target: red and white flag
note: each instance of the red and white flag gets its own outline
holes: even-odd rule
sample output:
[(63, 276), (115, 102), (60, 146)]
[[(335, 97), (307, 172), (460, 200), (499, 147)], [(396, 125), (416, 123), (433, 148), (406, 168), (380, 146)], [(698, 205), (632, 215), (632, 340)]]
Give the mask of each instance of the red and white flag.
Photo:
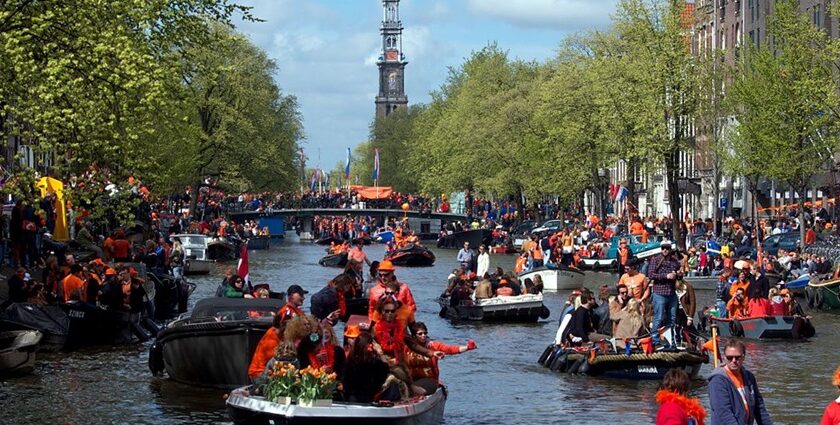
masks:
[(241, 248), (240, 257), (238, 264), (238, 274), (243, 280), (246, 284), (250, 285), (249, 276), (248, 251), (247, 250), (247, 241), (243, 241)]

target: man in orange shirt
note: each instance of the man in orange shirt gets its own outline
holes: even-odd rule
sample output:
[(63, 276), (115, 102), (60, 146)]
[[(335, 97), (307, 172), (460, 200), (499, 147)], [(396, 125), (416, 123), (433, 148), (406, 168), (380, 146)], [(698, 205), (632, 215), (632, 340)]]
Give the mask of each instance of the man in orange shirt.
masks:
[(73, 264), (71, 267), (70, 272), (64, 279), (62, 283), (64, 296), (64, 302), (75, 301), (80, 301), (87, 302), (87, 294), (85, 281), (83, 278), (83, 269), (81, 265), (77, 264)]
[(627, 264), (625, 269), (626, 271), (620, 278), (617, 285), (625, 285), (628, 289), (629, 294), (638, 301), (645, 301), (650, 295), (646, 290), (649, 282), (647, 276), (638, 272), (638, 266), (639, 260), (635, 259), (631, 259)]
[(274, 318), (272, 327), (268, 329), (260, 340), (251, 360), (248, 370), (249, 377), (252, 381), (262, 374), (265, 369), (267, 364), (275, 354), (277, 347), (282, 340), (282, 316), (278, 314)]

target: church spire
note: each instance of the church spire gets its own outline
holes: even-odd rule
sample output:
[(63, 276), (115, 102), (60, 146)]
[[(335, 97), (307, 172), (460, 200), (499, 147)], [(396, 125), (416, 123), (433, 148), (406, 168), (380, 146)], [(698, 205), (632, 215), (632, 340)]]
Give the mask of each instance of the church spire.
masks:
[(383, 18), (380, 30), (382, 38), (382, 50), (378, 61), (379, 75), (379, 91), (375, 101), (377, 118), (382, 118), (399, 108), (407, 106), (408, 100), (405, 94), (404, 81), (404, 71), (406, 63), (402, 48), (402, 33), (403, 29), (399, 12), (399, 0), (383, 0)]

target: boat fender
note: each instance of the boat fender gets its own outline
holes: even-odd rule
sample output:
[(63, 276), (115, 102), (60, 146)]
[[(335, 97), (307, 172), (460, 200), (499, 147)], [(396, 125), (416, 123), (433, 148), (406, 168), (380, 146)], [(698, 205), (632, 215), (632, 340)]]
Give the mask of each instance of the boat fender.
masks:
[(819, 309), (823, 308), (824, 302), (824, 294), (822, 289), (816, 289), (814, 292), (814, 306)]
[(158, 375), (164, 371), (164, 363), (162, 351), (162, 345), (155, 341), (150, 348), (149, 357), (148, 364), (149, 362), (149, 367), (153, 375)]
[(732, 319), (729, 325), (732, 336), (739, 337), (743, 337), (744, 335), (744, 330), (742, 325), (738, 319)]
[(555, 347), (553, 344), (547, 347), (541, 355), (538, 360), (539, 365), (544, 365), (546, 360), (553, 351)]
[(791, 334), (793, 339), (800, 339), (801, 337), (801, 332), (804, 321), (802, 318), (798, 317), (797, 316), (794, 320), (791, 330)]
[(805, 290), (805, 297), (809, 308), (815, 308), (816, 306), (816, 300), (814, 288), (808, 287)]
[(566, 372), (570, 374), (574, 374), (578, 373), (578, 371), (582, 364), (586, 362), (586, 358), (583, 358), (579, 359), (573, 363), (571, 365)]
[(444, 317), (446, 316), (448, 307), (444, 305), (445, 306), (442, 306), (440, 311), (439, 314), (440, 317)]
[(800, 330), (800, 333), (801, 337), (806, 338), (810, 338), (814, 336), (815, 336), (815, 329), (811, 322), (807, 319), (803, 319), (803, 324)]
[(563, 348), (559, 346), (554, 346), (550, 352), (550, 353), (544, 361), (543, 364), (545, 367), (549, 367), (557, 356), (561, 354), (563, 350)]
[(583, 361), (579, 367), (577, 371), (578, 374), (588, 374), (588, 373), (590, 369), (590, 364), (588, 360), (584, 358)]
[(550, 310), (545, 306), (542, 306), (541, 311), (539, 316), (541, 319), (545, 319), (549, 318), (550, 314)]
[(565, 351), (557, 355), (554, 359), (549, 366), (551, 371), (560, 371), (564, 370), (567, 366), (568, 360), (568, 355)]

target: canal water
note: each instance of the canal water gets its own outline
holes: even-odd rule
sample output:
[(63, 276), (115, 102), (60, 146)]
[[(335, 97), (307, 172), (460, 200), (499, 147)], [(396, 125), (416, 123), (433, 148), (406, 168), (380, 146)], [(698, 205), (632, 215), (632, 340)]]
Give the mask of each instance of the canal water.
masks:
[[(398, 268), (397, 277), (410, 285), (418, 305), (417, 320), (426, 322), (432, 338), (453, 344), (473, 339), (480, 349), (445, 358), (441, 363), (442, 378), (449, 388), (445, 424), (531, 424), (652, 423), (656, 413), (655, 395), (657, 383), (620, 381), (552, 373), (535, 362), (555, 334), (560, 307), (567, 292), (546, 293), (546, 304), (551, 310), (551, 318), (535, 324), (452, 323), (439, 317), (435, 298), (444, 288), (447, 275), (455, 265), (456, 251), (434, 249), (438, 260), (432, 268)], [(70, 424), (129, 423), (193, 424), (198, 423), (228, 423), (222, 391), (195, 388), (151, 376), (147, 366), (149, 343), (135, 346), (97, 347), (69, 353), (40, 355), (34, 375), (0, 382), (0, 410), (3, 424), (65, 423)], [(817, 424), (825, 404), (838, 397), (829, 377), (840, 362), (838, 352), (840, 315), (812, 311), (817, 336), (808, 342), (750, 342), (745, 366), (755, 373), (775, 424)], [(269, 282), (273, 290), (284, 290), (293, 282), (314, 293), (339, 271), (317, 265), (325, 248), (293, 239), (277, 243), (268, 251), (250, 253), (251, 278), (254, 283)], [(218, 266), (210, 276), (194, 279), (199, 285), (191, 300), (212, 296), (225, 268), (236, 263)], [(615, 275), (589, 272), (589, 287), (614, 282)], [(514, 256), (492, 255), (490, 267), (512, 268)], [(691, 391), (708, 407), (707, 385), (700, 379)], [(382, 258), (384, 248), (376, 245), (365, 248), (372, 259)], [(709, 304), (712, 293), (699, 291), (700, 302)], [(712, 366), (705, 365), (700, 376), (708, 377)]]

